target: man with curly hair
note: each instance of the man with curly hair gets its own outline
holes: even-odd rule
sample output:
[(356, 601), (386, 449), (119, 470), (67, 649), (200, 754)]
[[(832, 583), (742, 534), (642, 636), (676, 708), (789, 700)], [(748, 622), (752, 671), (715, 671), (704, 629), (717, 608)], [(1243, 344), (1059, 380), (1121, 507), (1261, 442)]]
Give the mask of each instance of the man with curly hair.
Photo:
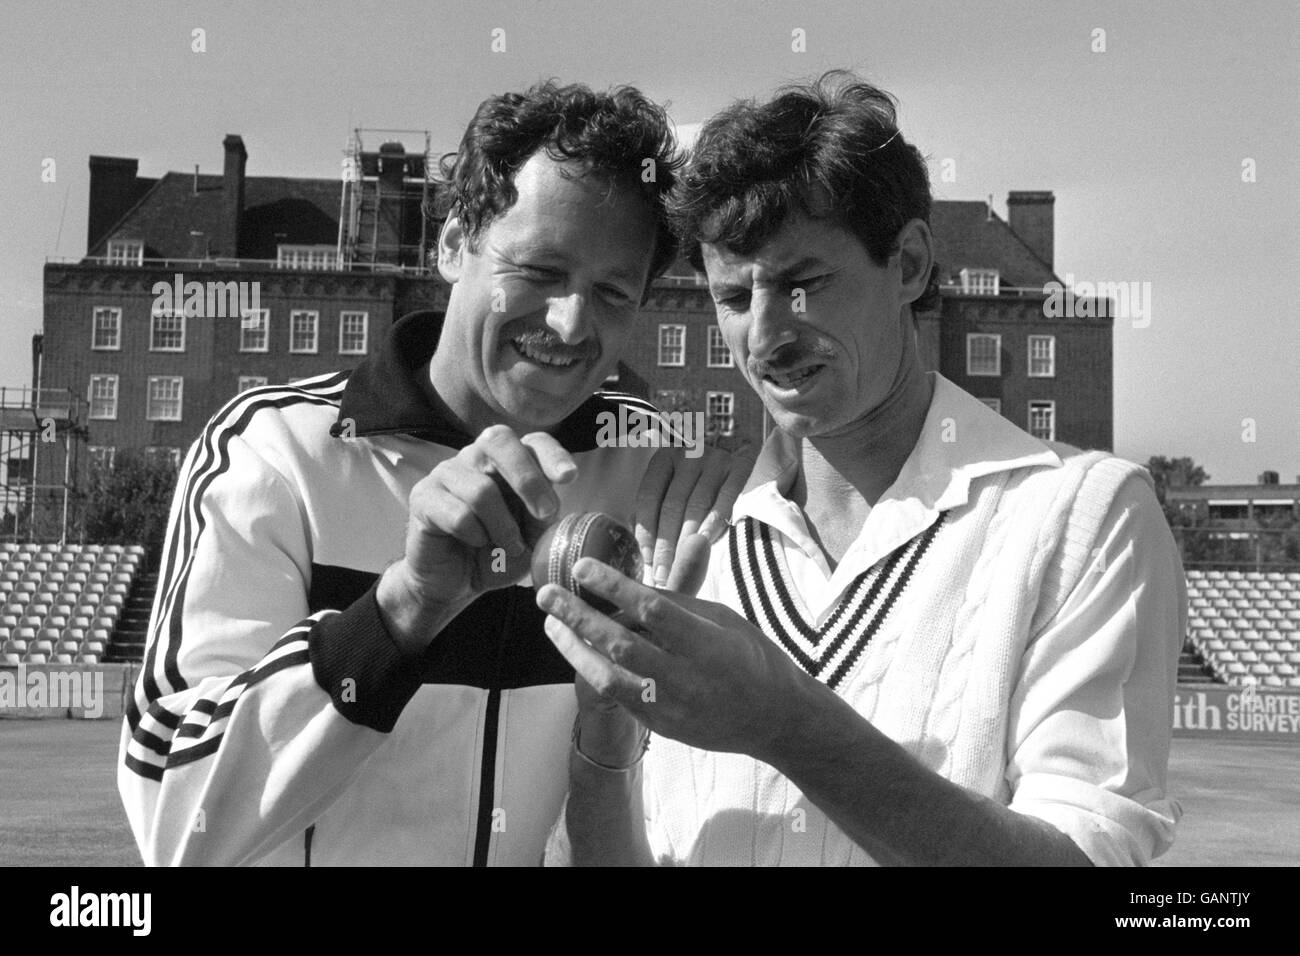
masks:
[(353, 371), (243, 392), (214, 417), (187, 456), (173, 504), (147, 653), (122, 736), (119, 786), (144, 860), (152, 864), (537, 864), (567, 785), (566, 760), (575, 713), (572, 670), (546, 639), (528, 575), (529, 552), (543, 529), (568, 512), (605, 511), (631, 519), (635, 502), (640, 542), (665, 576), (677, 538), (728, 512), (745, 474), (721, 455), (686, 457), (683, 449), (599, 447), (599, 422), (640, 399), (597, 391), (616, 365), (650, 284), (677, 252), (663, 204), (680, 164), (664, 112), (631, 87), (603, 93), (550, 82), (483, 102), (449, 167), (436, 265), (451, 287), (445, 316), (417, 312), (395, 323), (382, 347)]
[(900, 134), (889, 94), (844, 75), (831, 75), (762, 103), (737, 103), (705, 124), (672, 202), (680, 232), (707, 278), (723, 334), (739, 368), (777, 423), (738, 502), (726, 541), (716, 543), (700, 600), (651, 590), (588, 558), (573, 568), (580, 585), (620, 609), (612, 619), (549, 584), (539, 592), (549, 634), (582, 676), (582, 706), (604, 717), (585, 724), (571, 763), (571, 791), (554, 855), (584, 863), (763, 864), (1143, 864), (1169, 847), (1179, 810), (1165, 792), (1176, 663), (1185, 630), (1186, 598), (1179, 558), (1145, 470), (1110, 455), (1037, 440), (919, 362), (913, 315), (937, 295), (928, 182), (923, 157)]

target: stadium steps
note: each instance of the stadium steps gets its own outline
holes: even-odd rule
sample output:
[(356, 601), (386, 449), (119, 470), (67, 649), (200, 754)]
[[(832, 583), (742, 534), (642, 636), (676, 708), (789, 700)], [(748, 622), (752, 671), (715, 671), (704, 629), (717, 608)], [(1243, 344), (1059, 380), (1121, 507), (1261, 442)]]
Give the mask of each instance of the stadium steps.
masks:
[(158, 572), (140, 575), (127, 601), (105, 656), (106, 662), (139, 662), (143, 660), (151, 612), (158, 581)]
[(1177, 680), (1178, 684), (1199, 684), (1222, 683), (1214, 674), (1208, 664), (1204, 661), (1191, 643), (1186, 642), (1181, 652), (1178, 661)]

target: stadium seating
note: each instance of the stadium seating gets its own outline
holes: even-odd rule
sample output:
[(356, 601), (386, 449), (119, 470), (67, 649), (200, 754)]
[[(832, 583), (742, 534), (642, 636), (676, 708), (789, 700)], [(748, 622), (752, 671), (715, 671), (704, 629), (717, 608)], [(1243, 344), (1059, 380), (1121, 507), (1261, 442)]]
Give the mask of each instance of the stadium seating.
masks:
[(11, 666), (20, 663), (96, 663), (103, 659), (135, 581), (142, 571), (144, 549), (137, 545), (69, 545), (22, 543), (0, 544), (0, 663)]
[(1188, 641), (1217, 679), (1234, 685), (1252, 682), (1264, 687), (1300, 687), (1300, 572), (1213, 570), (1187, 570), (1189, 608)]

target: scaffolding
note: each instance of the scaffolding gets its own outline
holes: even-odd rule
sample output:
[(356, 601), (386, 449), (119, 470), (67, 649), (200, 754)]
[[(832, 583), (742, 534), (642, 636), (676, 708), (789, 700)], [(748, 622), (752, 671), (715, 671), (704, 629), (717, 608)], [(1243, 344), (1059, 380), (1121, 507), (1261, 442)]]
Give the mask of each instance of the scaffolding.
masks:
[[(423, 272), (427, 270), (428, 226), (426, 211), (430, 196), (431, 137), (428, 130), (356, 129), (352, 133), (344, 158), (337, 255), (341, 269), (362, 265), (377, 271), (408, 271)], [(410, 152), (396, 137), (414, 138), (423, 144), (423, 152)], [(365, 148), (366, 138), (383, 140), (377, 151)]]
[(60, 388), (36, 389), (25, 387), (0, 387), (0, 541), (58, 540), (59, 544), (67, 544), (70, 524), (75, 520), (72, 510), (78, 499), (77, 479), (80, 454), (86, 437), (83, 401), (69, 390)]

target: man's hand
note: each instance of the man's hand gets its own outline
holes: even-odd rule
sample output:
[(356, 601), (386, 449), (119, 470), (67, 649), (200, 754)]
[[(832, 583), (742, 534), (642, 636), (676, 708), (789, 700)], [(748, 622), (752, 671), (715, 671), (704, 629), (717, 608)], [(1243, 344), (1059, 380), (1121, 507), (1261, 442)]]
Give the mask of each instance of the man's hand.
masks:
[(381, 613), (396, 641), (411, 650), (423, 649), (440, 629), (482, 593), (514, 583), (528, 571), (532, 546), (558, 513), (559, 501), (553, 486), (571, 481), (578, 472), (572, 458), (555, 439), (541, 431), (520, 437), (504, 424), (487, 427), (472, 444), (439, 465), (411, 489), (405, 555), (384, 573), (377, 592)]
[(652, 580), (659, 588), (668, 585), (677, 549), (690, 534), (700, 532), (713, 544), (723, 536), (733, 506), (753, 468), (754, 457), (747, 453), (730, 453), (717, 448), (698, 445), (703, 454), (688, 458), (684, 447), (661, 447), (652, 459), (639, 489), (636, 510), (635, 535), (647, 568), (652, 570)]
[(549, 614), (545, 629), (555, 645), (599, 698), (617, 704), (655, 732), (703, 749), (745, 753), (763, 760), (788, 724), (787, 713), (797, 706), (806, 679), (786, 654), (749, 622), (722, 605), (648, 588), (594, 559), (585, 558), (576, 564), (573, 572), (581, 585), (618, 606), (616, 620), (606, 617), (569, 592), (552, 585), (538, 592), (537, 604)]

